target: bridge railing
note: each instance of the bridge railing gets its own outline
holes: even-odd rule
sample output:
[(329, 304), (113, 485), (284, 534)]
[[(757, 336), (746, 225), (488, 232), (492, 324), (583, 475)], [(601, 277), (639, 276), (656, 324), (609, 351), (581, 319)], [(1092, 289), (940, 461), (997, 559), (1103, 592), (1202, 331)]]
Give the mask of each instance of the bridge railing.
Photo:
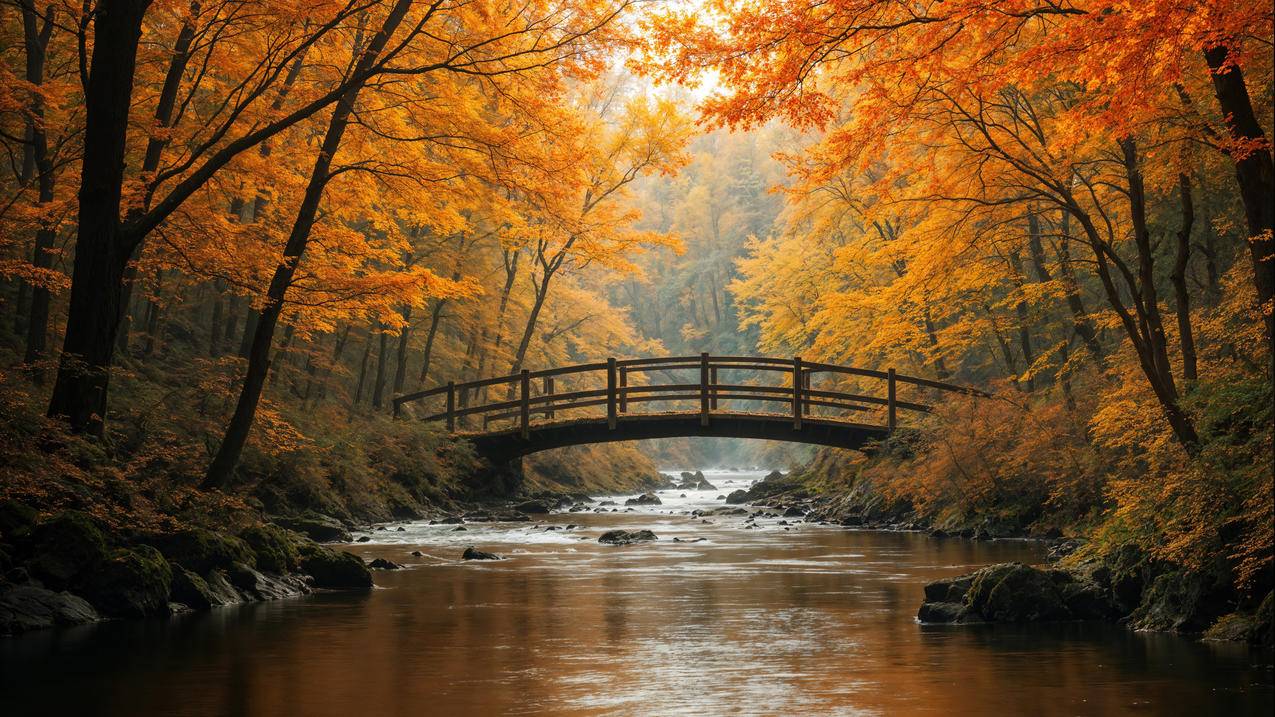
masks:
[[(421, 417), (425, 421), (444, 421), (451, 432), (471, 417), (481, 417), (483, 431), (495, 422), (514, 420), (523, 436), (528, 435), (534, 416), (550, 422), (562, 413), (605, 406), (607, 423), (613, 430), (622, 416), (632, 414), (631, 404), (684, 403), (697, 404), (701, 425), (707, 426), (723, 401), (786, 404), (782, 415), (789, 415), (797, 431), (815, 409), (846, 413), (885, 411), (885, 427), (892, 430), (898, 425), (898, 411), (930, 412), (930, 405), (898, 399), (899, 384), (970, 395), (987, 395), (975, 389), (896, 373), (894, 369), (883, 371), (804, 361), (799, 357), (789, 358), (714, 356), (705, 353), (698, 356), (620, 359), (513, 374), (461, 383), (450, 382), (436, 388), (397, 396), (393, 400), (394, 415), (400, 416), (404, 405), (429, 399), (442, 399), (442, 410)], [(845, 390), (816, 388), (812, 378), (817, 374), (854, 377), (884, 382), (883, 396)], [(779, 386), (720, 381), (721, 371), (747, 371), (782, 375), (783, 381)], [(677, 371), (698, 371), (698, 382), (650, 383), (651, 374), (663, 373), (673, 378)], [(505, 398), (488, 402), (486, 397), (493, 388), (504, 391)], [(580, 379), (581, 386), (559, 386), (558, 378)]]

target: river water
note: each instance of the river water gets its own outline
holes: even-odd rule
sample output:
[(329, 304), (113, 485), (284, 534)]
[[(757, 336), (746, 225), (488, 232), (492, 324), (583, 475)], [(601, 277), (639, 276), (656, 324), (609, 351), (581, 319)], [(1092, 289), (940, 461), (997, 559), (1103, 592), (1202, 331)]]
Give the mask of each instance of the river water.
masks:
[[(692, 518), (688, 511), (723, 505), (716, 497), (758, 479), (761, 473), (705, 472), (717, 491), (663, 491), (663, 505), (623, 512), (556, 514), (528, 524), (409, 525), (373, 533), (353, 550), (405, 564), (410, 569), (376, 574), (378, 588), (368, 593), (330, 593), (166, 619), (102, 624), (0, 640), (0, 715), (530, 715), (1108, 715), (1269, 715), (1274, 703), (1270, 658), (1243, 646), (1202, 643), (1096, 625), (1010, 626), (921, 626), (914, 619), (925, 582), (998, 561), (1040, 561), (1042, 549), (1032, 542), (937, 540), (922, 534), (856, 531), (779, 519)], [(610, 528), (652, 529), (659, 542), (626, 546), (600, 545), (596, 538)], [(468, 544), (508, 557), (500, 562), (459, 561)]]

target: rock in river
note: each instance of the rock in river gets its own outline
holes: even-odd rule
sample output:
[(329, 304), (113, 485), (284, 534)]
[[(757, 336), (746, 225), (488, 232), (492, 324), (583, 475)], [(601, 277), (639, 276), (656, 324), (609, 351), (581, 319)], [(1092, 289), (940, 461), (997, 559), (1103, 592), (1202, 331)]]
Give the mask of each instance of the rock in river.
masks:
[(652, 531), (644, 529), (635, 531), (615, 530), (608, 531), (598, 538), (600, 543), (616, 545), (626, 545), (638, 542), (654, 541), (658, 538)]
[(515, 506), (515, 510), (522, 513), (529, 514), (546, 514), (550, 512), (550, 506), (544, 500), (531, 500), (519, 504)]
[(392, 561), (382, 558), (376, 558), (368, 563), (368, 567), (372, 569), (385, 570), (395, 570), (402, 569), (403, 566)]
[(468, 546), (462, 554), (462, 560), (500, 560), (504, 558), (496, 554), (478, 550), (472, 546)]
[(627, 499), (624, 505), (661, 505), (662, 501), (653, 493), (648, 492), (634, 498)]
[(738, 504), (745, 503), (748, 499), (748, 493), (743, 490), (735, 490), (726, 496), (725, 500), (727, 504)]

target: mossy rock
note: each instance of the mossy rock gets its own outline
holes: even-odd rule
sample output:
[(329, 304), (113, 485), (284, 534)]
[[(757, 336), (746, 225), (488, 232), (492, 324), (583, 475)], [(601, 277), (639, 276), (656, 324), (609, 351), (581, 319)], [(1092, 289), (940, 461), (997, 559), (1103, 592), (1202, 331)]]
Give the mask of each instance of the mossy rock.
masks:
[(212, 569), (228, 567), (237, 561), (255, 566), (256, 555), (243, 539), (199, 528), (189, 528), (174, 533), (152, 536), (146, 541), (155, 545), (166, 558), (198, 574), (205, 574)]
[(250, 527), (239, 535), (254, 553), (257, 568), (266, 572), (286, 573), (297, 569), (300, 556), (296, 546), (299, 536), (271, 523)]
[(338, 551), (313, 543), (301, 545), (300, 554), (300, 568), (313, 578), (316, 587), (325, 588), (369, 588), (373, 585), (371, 572), (360, 557), (343, 551)]
[(170, 600), (198, 610), (208, 609), (222, 603), (210, 589), (207, 582), (199, 575), (176, 564), (171, 564), (172, 579), (170, 585)]
[(26, 542), (28, 555), (32, 556), (26, 565), (30, 573), (52, 589), (63, 589), (75, 582), (82, 576), (109, 557), (109, 551), (106, 539), (94, 521), (86, 514), (76, 511), (66, 511), (45, 522), (31, 528)]
[(1177, 570), (1160, 575), (1143, 591), (1141, 603), (1131, 616), (1131, 624), (1138, 630), (1167, 631), (1185, 634), (1199, 634), (1209, 628), (1218, 618), (1234, 609), (1234, 595), (1228, 578), (1213, 571), (1191, 571)]
[(333, 517), (317, 513), (308, 512), (302, 515), (291, 517), (276, 517), (272, 521), (285, 528), (296, 531), (305, 535), (316, 542), (350, 542), (353, 538), (342, 522)]
[(965, 596), (965, 604), (989, 622), (1032, 622), (1066, 620), (1072, 617), (1063, 597), (1049, 574), (1019, 563), (1006, 563), (985, 568), (977, 572)]
[(9, 540), (29, 532), (38, 522), (38, 514), (36, 510), (24, 504), (12, 499), (0, 500), (0, 535)]
[(139, 617), (166, 613), (172, 582), (172, 572), (168, 562), (160, 552), (152, 547), (143, 545), (130, 549), (118, 549), (91, 571), (78, 589), (102, 614), (119, 617)]

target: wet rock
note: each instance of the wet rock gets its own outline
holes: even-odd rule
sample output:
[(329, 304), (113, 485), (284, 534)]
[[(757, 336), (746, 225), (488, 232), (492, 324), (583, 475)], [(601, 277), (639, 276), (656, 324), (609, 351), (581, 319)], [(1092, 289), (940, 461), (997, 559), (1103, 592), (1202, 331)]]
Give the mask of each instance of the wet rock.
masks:
[(613, 506), (617, 505), (616, 501), (610, 500), (603, 500), (597, 505), (602, 506)]
[(371, 538), (368, 536), (360, 536), (357, 540), (358, 543), (366, 543), (371, 541)]
[(725, 499), (727, 504), (741, 504), (747, 502), (749, 496), (747, 491), (743, 490), (735, 490), (728, 494)]
[(794, 506), (786, 509), (782, 515), (782, 517), (803, 517), (806, 515), (806, 511), (798, 507)]
[(387, 570), (398, 570), (403, 568), (403, 566), (387, 559), (381, 558), (375, 558), (367, 564), (370, 569)]
[[(465, 522), (464, 518), (460, 516), (448, 516), (436, 521), (431, 521), (431, 524), (461, 524)], [(489, 516), (484, 515), (482, 519), (488, 519)]]
[(170, 585), (170, 591), (169, 600), (197, 610), (209, 609), (214, 606), (225, 604), (214, 592), (203, 577), (177, 564), (172, 564), (172, 579)]
[(10, 539), (27, 534), (38, 523), (38, 514), (36, 510), (24, 504), (12, 499), (0, 500), (0, 535)]
[(317, 542), (350, 542), (352, 538), (351, 534), (341, 522), (335, 518), (320, 513), (308, 512), (299, 516), (291, 517), (275, 517), (272, 522), (285, 528), (296, 531)]
[(865, 522), (863, 516), (859, 515), (846, 515), (841, 518), (838, 524), (844, 527), (859, 527), (863, 526)]
[(411, 552), (411, 555), (415, 557), (423, 557), (424, 553), (419, 550), (415, 550)]
[(30, 584), (13, 586), (0, 590), (0, 635), (11, 635), (57, 625), (66, 626), (83, 624), (100, 620), (99, 615), (90, 603), (68, 592), (57, 592)]
[(1219, 617), (1233, 611), (1235, 606), (1235, 595), (1228, 575), (1222, 570), (1186, 571), (1179, 570), (1166, 573), (1157, 577), (1143, 593), (1141, 603), (1129, 618), (1134, 629), (1177, 632), (1184, 634), (1200, 634), (1211, 626)]
[(960, 602), (925, 602), (919, 609), (917, 617), (921, 623), (947, 623), (970, 622), (966, 607)]
[(207, 588), (210, 602), (215, 606), (240, 604), (247, 598), (237, 590), (230, 582), (223, 570), (213, 570), (203, 576)]
[(468, 529), (462, 526), (456, 526), (458, 527), (454, 528), (452, 532), (466, 532), (467, 530)]
[(268, 576), (240, 562), (229, 568), (226, 572), (229, 582), (245, 596), (249, 599), (267, 601), (296, 596), (310, 592), (304, 582), (292, 576)]
[(342, 551), (337, 551), (317, 544), (308, 544), (301, 547), (300, 554), (300, 566), (303, 571), (313, 577), (315, 586), (323, 588), (365, 588), (372, 587), (372, 576), (362, 559), (352, 554)]
[(725, 500), (727, 496), (723, 495), (718, 495), (716, 498), (716, 500)]
[(662, 501), (653, 493), (648, 492), (634, 498), (626, 499), (625, 504), (626, 506), (637, 505), (661, 505)]
[(549, 504), (542, 500), (531, 500), (518, 504), (513, 508), (517, 511), (526, 514), (546, 514), (550, 512), (551, 508)]
[(650, 530), (643, 529), (635, 531), (615, 530), (608, 531), (600, 536), (598, 542), (605, 544), (620, 545), (626, 545), (638, 542), (657, 541), (657, 536)]
[(496, 554), (478, 550), (472, 546), (467, 546), (462, 555), (462, 560), (502, 560), (503, 558)]
[(695, 543), (707, 541), (707, 538), (702, 537), (690, 538), (685, 539), (678, 537), (674, 537), (672, 542), (685, 543)]
[(132, 549), (118, 549), (91, 570), (77, 590), (102, 614), (117, 617), (139, 617), (166, 613), (172, 578), (172, 572), (168, 562), (159, 551), (149, 546), (143, 545)]
[(693, 511), (691, 514), (697, 517), (718, 516), (746, 516), (750, 514), (747, 508), (731, 506), (720, 507)]

